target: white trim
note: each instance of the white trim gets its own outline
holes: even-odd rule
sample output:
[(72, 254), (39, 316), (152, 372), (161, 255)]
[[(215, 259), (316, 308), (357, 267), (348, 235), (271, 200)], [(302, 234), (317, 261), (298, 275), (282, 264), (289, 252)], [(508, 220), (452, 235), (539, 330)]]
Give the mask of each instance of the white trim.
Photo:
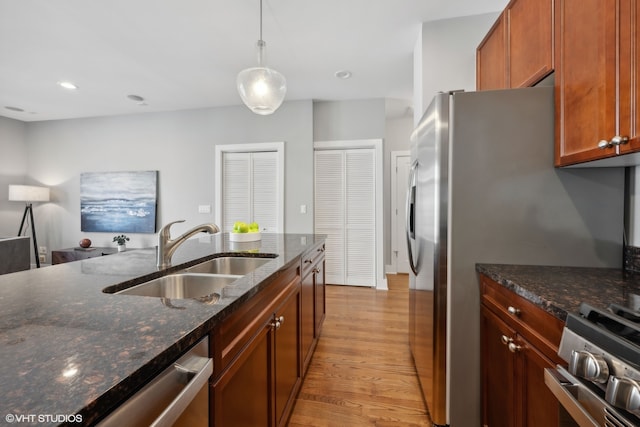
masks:
[[(397, 230), (398, 226), (397, 221), (397, 215), (394, 213), (398, 210), (396, 189), (397, 187), (397, 178), (398, 174), (397, 169), (397, 165), (398, 157), (409, 157), (411, 154), (409, 150), (403, 150), (401, 151), (391, 151), (390, 156), (391, 193), (391, 239), (391, 266), (397, 273), (397, 255), (398, 249), (395, 243), (398, 241)], [(394, 172), (394, 168), (396, 168)]]
[(281, 202), (278, 207), (278, 229), (280, 233), (285, 233), (284, 225), (285, 187), (284, 181), (285, 159), (285, 142), (265, 142), (263, 143), (229, 144), (215, 146), (215, 222), (221, 225), (222, 215), (222, 161), (223, 153), (228, 152), (261, 152), (276, 151), (278, 158), (278, 191)]
[(369, 148), (373, 148), (375, 152), (375, 161), (376, 171), (375, 184), (376, 188), (375, 201), (375, 206), (376, 228), (375, 232), (376, 244), (376, 258), (375, 289), (384, 290), (388, 289), (384, 265), (384, 253), (383, 249), (384, 243), (383, 236), (384, 232), (383, 219), (383, 172), (384, 168), (383, 147), (383, 139), (367, 139), (365, 140), (351, 140), (329, 141), (314, 141), (313, 146), (314, 150), (348, 149)]

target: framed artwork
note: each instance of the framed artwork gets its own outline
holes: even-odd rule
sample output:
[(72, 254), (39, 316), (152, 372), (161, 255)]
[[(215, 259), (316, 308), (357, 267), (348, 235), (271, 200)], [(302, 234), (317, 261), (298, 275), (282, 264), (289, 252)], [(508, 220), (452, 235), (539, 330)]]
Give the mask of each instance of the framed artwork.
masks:
[(82, 173), (80, 179), (81, 232), (156, 233), (157, 193), (157, 183), (158, 171), (135, 171), (133, 172), (96, 172)]

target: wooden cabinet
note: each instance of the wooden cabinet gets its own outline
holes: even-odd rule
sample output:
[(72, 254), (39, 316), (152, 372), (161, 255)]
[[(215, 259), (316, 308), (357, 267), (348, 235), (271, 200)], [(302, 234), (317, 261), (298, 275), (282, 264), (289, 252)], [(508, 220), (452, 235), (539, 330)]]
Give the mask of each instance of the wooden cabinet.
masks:
[(117, 249), (112, 247), (95, 247), (91, 248), (72, 248), (56, 250), (52, 251), (52, 264), (57, 264), (92, 258), (117, 253)]
[(564, 323), (555, 317), (481, 274), (481, 292), (482, 296), (481, 319), (482, 392), (483, 426), (494, 427), (514, 427), (551, 426), (558, 425), (559, 404), (544, 383), (544, 370), (565, 362), (557, 356), (558, 347)]
[(553, 0), (512, 0), (504, 10), (477, 49), (476, 59), (477, 89), (482, 90), (500, 89), (532, 86), (552, 72), (554, 68), (553, 23)]
[(506, 21), (505, 14), (502, 13), (478, 47), (476, 54), (476, 86), (477, 90), (484, 90), (503, 89), (508, 87), (508, 83), (506, 63), (506, 48), (507, 44), (506, 37)]
[(303, 374), (306, 373), (313, 351), (318, 340), (325, 315), (325, 257), (324, 255), (325, 247), (323, 243), (312, 248), (303, 255), (301, 260), (302, 278), (301, 301), (303, 309), (301, 328), (302, 340), (302, 350)]
[(507, 59), (508, 87), (512, 88), (532, 86), (551, 73), (554, 69), (553, 24), (553, 0), (512, 0), (505, 10), (507, 17)]
[(556, 25), (555, 29), (556, 49), (556, 149), (555, 164), (559, 166), (606, 158), (640, 150), (637, 126), (640, 118), (638, 91), (639, 66), (638, 62), (640, 34), (638, 30), (639, 5), (637, 0), (613, 0), (606, 2), (595, 0), (556, 0)]
[(214, 426), (221, 427), (241, 425), (262, 426), (278, 426), (286, 424), (302, 381), (301, 368), (300, 324), (302, 308), (301, 304), (299, 264), (285, 271), (272, 283), (238, 309), (212, 331), (213, 341), (214, 368), (211, 418)]

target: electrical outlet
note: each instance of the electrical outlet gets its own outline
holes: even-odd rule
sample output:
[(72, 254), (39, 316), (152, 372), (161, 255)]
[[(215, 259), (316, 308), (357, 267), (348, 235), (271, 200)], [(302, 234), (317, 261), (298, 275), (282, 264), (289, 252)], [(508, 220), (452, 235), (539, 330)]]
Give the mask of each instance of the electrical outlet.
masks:
[(211, 213), (211, 205), (199, 205), (198, 208), (198, 213), (204, 214), (208, 214)]
[(42, 254), (47, 254), (47, 247), (44, 246), (40, 246), (39, 249), (39, 253)]
[(46, 262), (46, 255), (42, 254), (41, 255), (40, 253), (39, 258), (40, 263), (42, 263)]

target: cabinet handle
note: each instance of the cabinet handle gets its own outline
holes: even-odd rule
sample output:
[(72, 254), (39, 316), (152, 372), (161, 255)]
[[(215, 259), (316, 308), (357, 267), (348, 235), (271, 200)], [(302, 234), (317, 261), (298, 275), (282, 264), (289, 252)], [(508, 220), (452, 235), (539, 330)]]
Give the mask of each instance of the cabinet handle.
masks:
[(276, 330), (278, 330), (284, 322), (285, 320), (284, 316), (281, 316), (276, 318), (272, 325)]
[(303, 263), (308, 264), (306, 263), (311, 264), (313, 261), (311, 259), (307, 259), (303, 261), (305, 262)]
[(509, 306), (507, 309), (507, 311), (511, 314), (515, 316), (519, 316), (521, 312), (521, 310), (512, 306)]
[(501, 341), (504, 345), (508, 345), (513, 342), (513, 339), (505, 335), (502, 335), (501, 337)]
[(522, 348), (521, 346), (514, 343), (515, 342), (511, 342), (508, 344), (508, 348), (510, 352), (514, 353), (519, 352)]
[(630, 140), (627, 136), (623, 136), (615, 135), (610, 141), (604, 140), (599, 141), (598, 144), (598, 148), (603, 149), (604, 149), (625, 144)]
[(325, 250), (325, 248), (323, 247), (319, 248), (316, 250), (319, 252), (324, 252)]
[(312, 271), (314, 274), (320, 273), (320, 270), (316, 267), (314, 267)]

